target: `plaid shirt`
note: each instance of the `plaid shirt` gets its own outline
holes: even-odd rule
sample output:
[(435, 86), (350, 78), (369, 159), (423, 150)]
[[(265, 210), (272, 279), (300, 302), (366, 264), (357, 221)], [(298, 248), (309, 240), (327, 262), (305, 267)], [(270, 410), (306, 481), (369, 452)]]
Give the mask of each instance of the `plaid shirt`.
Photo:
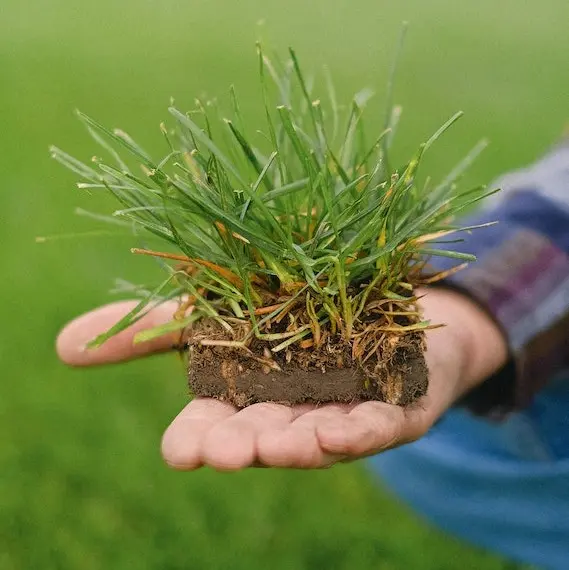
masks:
[[(503, 190), (481, 210), (465, 221), (468, 226), (498, 220), (497, 226), (475, 230), (457, 249), (477, 255), (477, 261), (448, 279), (447, 284), (463, 290), (485, 307), (504, 331), (508, 339), (512, 358), (502, 370), (466, 396), (463, 403), (476, 413), (492, 415), (526, 407), (538, 391), (557, 375), (569, 369), (569, 143), (558, 147), (532, 166), (502, 177), (494, 183)], [(453, 265), (452, 260), (438, 258), (432, 261), (438, 269), (446, 269)]]

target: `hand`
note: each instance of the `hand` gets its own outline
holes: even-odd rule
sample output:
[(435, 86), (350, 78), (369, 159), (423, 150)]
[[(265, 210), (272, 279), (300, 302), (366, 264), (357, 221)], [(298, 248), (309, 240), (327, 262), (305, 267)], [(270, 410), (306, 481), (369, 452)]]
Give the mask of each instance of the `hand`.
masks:
[[(239, 411), (230, 404), (207, 398), (196, 398), (187, 405), (166, 430), (162, 443), (162, 452), (166, 462), (175, 469), (192, 470), (204, 466), (230, 471), (252, 466), (264, 466), (298, 468), (324, 468), (339, 462), (365, 457), (415, 440), (424, 435), (457, 398), (500, 367), (506, 357), (505, 342), (500, 331), (479, 308), (462, 295), (442, 289), (427, 290), (422, 302), (425, 318), (447, 324), (442, 328), (427, 331), (427, 362), (430, 373), (429, 392), (420, 402), (406, 409), (379, 402), (366, 402), (348, 405), (303, 405), (290, 407), (271, 403), (259, 403)], [(83, 348), (90, 339), (108, 328), (133, 307), (133, 302), (121, 302), (105, 306), (82, 316), (67, 325), (57, 338), (57, 351), (62, 360), (71, 366), (89, 366), (122, 361), (171, 349), (173, 338), (163, 337), (143, 344), (133, 345), (132, 338), (136, 332), (169, 321), (177, 305), (163, 305), (155, 309), (129, 329), (112, 338), (99, 349), (89, 350)]]

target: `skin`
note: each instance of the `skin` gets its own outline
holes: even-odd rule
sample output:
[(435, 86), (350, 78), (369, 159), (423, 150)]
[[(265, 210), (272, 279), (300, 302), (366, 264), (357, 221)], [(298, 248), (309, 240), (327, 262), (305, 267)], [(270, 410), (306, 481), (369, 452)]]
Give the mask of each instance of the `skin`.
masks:
[[(429, 392), (418, 404), (407, 409), (379, 402), (366, 402), (349, 405), (298, 406), (292, 407), (270, 403), (256, 404), (239, 411), (229, 404), (206, 398), (197, 398), (187, 404), (166, 430), (162, 442), (162, 454), (168, 466), (180, 470), (194, 470), (207, 465), (217, 470), (232, 471), (254, 466), (290, 468), (322, 468), (368, 456), (411, 442), (423, 436), (444, 412), (463, 394), (487, 378), (504, 363), (507, 357), (507, 347), (502, 333), (484, 311), (460, 293), (442, 289), (423, 290), (422, 307), (426, 319), (446, 323), (445, 327), (427, 331), (427, 362), (430, 374)], [(134, 306), (134, 302), (120, 302), (101, 307), (70, 322), (60, 333), (57, 340), (57, 352), (62, 361), (69, 365), (82, 367), (115, 363), (169, 350), (173, 339), (165, 337), (134, 346), (131, 339), (136, 332), (170, 320), (177, 304), (161, 305), (128, 330), (121, 333), (96, 350), (87, 350), (84, 345), (94, 337), (107, 329)]]

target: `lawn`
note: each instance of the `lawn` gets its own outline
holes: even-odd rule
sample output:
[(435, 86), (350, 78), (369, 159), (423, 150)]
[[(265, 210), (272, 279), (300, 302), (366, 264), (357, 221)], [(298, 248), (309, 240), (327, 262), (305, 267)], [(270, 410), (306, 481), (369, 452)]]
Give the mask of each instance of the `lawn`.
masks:
[(3, 0), (0, 10), (0, 235), (3, 263), (0, 358), (3, 373), (0, 406), (0, 569), (264, 569), (503, 569), (505, 561), (454, 540), (429, 527), (383, 491), (358, 463), (313, 473), (259, 470), (230, 475), (207, 472), (184, 474), (167, 471), (158, 452), (162, 430), (186, 400), (184, 373), (177, 358), (169, 356), (102, 370), (70, 371), (57, 362), (53, 348), (55, 334), (68, 318), (110, 299), (109, 291), (116, 276), (143, 282), (155, 266), (128, 253), (128, 238), (71, 239), (35, 244), (34, 236), (100, 228), (95, 222), (74, 215), (74, 208), (111, 209), (115, 204), (100, 195), (89, 196), (73, 188), (74, 177), (50, 160), (47, 148), (52, 142), (85, 158), (96, 152), (72, 112), (77, 107), (111, 126), (121, 126), (153, 149), (160, 140), (158, 126), (172, 96), (180, 107), (190, 107), (195, 96), (205, 93), (227, 101), (227, 86), (234, 82), (250, 120), (260, 119), (254, 40), (260, 35), (280, 50), (293, 43), (306, 69), (330, 65), (340, 99), (367, 85), (379, 91), (369, 110), (379, 128), (387, 66), (402, 20), (412, 21), (395, 96), (404, 107), (397, 152), (404, 157), (457, 109), (467, 113), (430, 159), (429, 167), (435, 175), (454, 162), (480, 138), (487, 135), (492, 144), (468, 177), (486, 183), (499, 173), (532, 160), (560, 135), (567, 120), (567, 68), (569, 5), (565, 0), (514, 2), (485, 0), (460, 4), (446, 0), (392, 2), (365, 0), (263, 2), (256, 0), (206, 2), (202, 0), (100, 0), (94, 4), (58, 0)]

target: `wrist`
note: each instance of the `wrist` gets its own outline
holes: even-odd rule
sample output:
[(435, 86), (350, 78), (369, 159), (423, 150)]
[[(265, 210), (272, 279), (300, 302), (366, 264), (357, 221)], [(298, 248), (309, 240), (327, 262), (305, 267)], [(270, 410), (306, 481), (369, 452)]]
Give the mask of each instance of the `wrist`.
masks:
[(507, 361), (508, 349), (504, 333), (488, 313), (467, 296), (454, 290), (442, 288), (430, 288), (419, 291), (419, 295), (424, 295), (421, 302), (425, 318), (436, 324), (444, 324), (441, 328), (427, 331), (427, 359), (431, 369), (435, 368), (437, 372), (431, 375), (436, 382), (439, 378), (444, 384), (449, 406), (455, 401), (481, 383), (499, 369)]

